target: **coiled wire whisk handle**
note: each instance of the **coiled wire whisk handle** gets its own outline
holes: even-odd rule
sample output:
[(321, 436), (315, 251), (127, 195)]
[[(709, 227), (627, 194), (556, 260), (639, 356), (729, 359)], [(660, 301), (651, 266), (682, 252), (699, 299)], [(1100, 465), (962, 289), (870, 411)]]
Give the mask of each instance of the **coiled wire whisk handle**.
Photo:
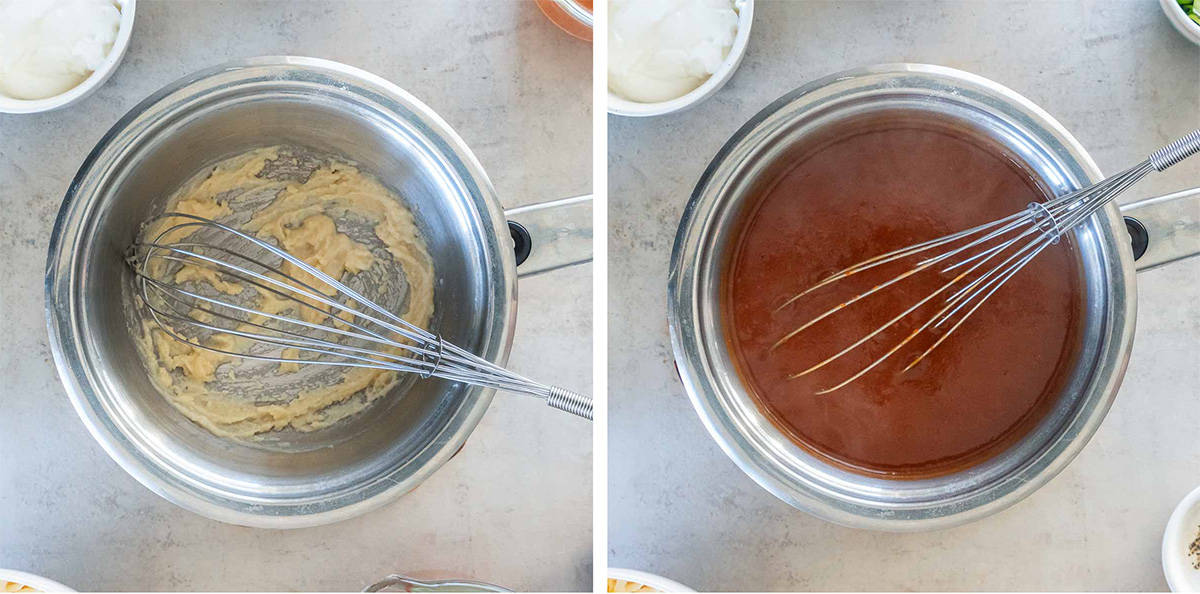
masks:
[(1185, 159), (1200, 152), (1200, 128), (1153, 152), (1148, 159), (1155, 169), (1160, 172)]
[(549, 386), (549, 394), (546, 400), (547, 404), (553, 408), (559, 409), (589, 420), (593, 420), (593, 409), (592, 400), (586, 396), (557, 386)]

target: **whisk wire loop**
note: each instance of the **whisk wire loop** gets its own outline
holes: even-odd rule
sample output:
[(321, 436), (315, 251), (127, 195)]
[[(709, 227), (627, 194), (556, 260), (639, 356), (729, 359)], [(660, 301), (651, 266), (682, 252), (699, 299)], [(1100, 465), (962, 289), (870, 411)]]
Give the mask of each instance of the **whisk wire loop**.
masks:
[[(1040, 254), (1152, 171), (1161, 171), (1200, 151), (1200, 130), (1196, 130), (1156, 151), (1140, 163), (1090, 186), (1070, 192), (1043, 202), (1032, 202), (1024, 210), (967, 229), (877, 255), (838, 271), (786, 299), (775, 311), (781, 311), (791, 306), (803, 297), (853, 275), (923, 253), (910, 268), (849, 298), (805, 321), (779, 339), (770, 349), (776, 350), (817, 323), (850, 306), (931, 268), (953, 277), (908, 308), (835, 354), (789, 377), (796, 378), (816, 371), (860, 347), (889, 328), (912, 315), (961, 282), (966, 282), (946, 296), (935, 312), (896, 344), (847, 379), (816, 393), (826, 394), (842, 388), (878, 366), (922, 333), (932, 329), (947, 328), (901, 371), (906, 371), (915, 366), (952, 335), (1009, 280)], [(940, 253), (924, 254), (936, 248), (945, 248)], [(983, 269), (984, 265), (994, 261), (990, 268)]]
[[(127, 257), (140, 298), (157, 327), (175, 340), (203, 350), (234, 357), (269, 362), (379, 369), (442, 379), (532, 396), (546, 401), (551, 406), (591, 420), (591, 399), (581, 394), (534, 381), (480, 357), (395, 314), (316, 267), (270, 243), (222, 223), (187, 213), (167, 212), (153, 220), (176, 220), (151, 240), (134, 242)], [(213, 281), (213, 292), (185, 287), (193, 279), (180, 280), (177, 273), (188, 265), (215, 275), (210, 280), (235, 283), (224, 291)], [(273, 311), (235, 300), (247, 288), (282, 300), (286, 305)], [(244, 349), (212, 339), (220, 334), (248, 344)], [(285, 262), (313, 279), (307, 282), (280, 268)], [(253, 252), (278, 259), (279, 265), (270, 264)], [(246, 252), (229, 244), (242, 241)], [(288, 349), (308, 356), (287, 356)], [(202, 230), (205, 236), (193, 239)]]

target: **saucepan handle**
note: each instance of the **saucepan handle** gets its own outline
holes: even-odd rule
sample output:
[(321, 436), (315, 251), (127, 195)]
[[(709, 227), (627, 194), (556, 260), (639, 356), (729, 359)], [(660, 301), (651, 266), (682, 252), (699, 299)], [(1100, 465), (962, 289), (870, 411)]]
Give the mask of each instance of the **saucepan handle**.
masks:
[(1131, 238), (1137, 272), (1144, 271), (1182, 259), (1200, 254), (1200, 187), (1144, 200), (1120, 207)]
[(517, 258), (518, 276), (528, 276), (591, 261), (593, 232), (592, 221), (592, 195), (586, 195), (514, 208), (505, 211)]

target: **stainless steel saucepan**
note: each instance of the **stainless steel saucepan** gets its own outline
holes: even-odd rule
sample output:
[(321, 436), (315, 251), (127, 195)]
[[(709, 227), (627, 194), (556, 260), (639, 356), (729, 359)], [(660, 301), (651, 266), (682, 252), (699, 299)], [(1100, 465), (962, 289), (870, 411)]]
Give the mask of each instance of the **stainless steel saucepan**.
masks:
[(1009, 507), (1047, 482), (1074, 458), (1097, 429), (1113, 401), (1128, 362), (1136, 310), (1135, 272), (1200, 252), (1200, 189), (1140, 202), (1120, 210), (1112, 203), (1075, 231), (1086, 294), (1082, 351), (1056, 406), (1032, 432), (1002, 454), (975, 467), (946, 476), (920, 480), (887, 480), (858, 475), (825, 463), (794, 443), (762, 413), (736, 372), (723, 335), (719, 306), (722, 266), (733, 242), (735, 226), (751, 193), (788, 149), (813, 133), (846, 118), (880, 110), (915, 109), (933, 113), (996, 140), (1024, 162), (1056, 194), (1102, 179), (1100, 171), (1078, 142), (1048, 114), (1020, 95), (991, 81), (960, 71), (928, 65), (892, 64), (835, 74), (797, 89), (768, 106), (733, 135), (708, 166), (695, 189), (681, 222), (673, 251), (669, 284), (669, 319), (677, 366), (694, 406), (713, 438), (747, 475), (785, 502), (825, 519), (850, 526), (896, 531), (935, 529), (968, 522)]
[(427, 106), (388, 81), (357, 69), (329, 61), (295, 57), (263, 57), (218, 66), (176, 81), (139, 104), (111, 128), (83, 163), (64, 200), (53, 231), (45, 278), (47, 317), (55, 361), (74, 406), (96, 440), (127, 471), (147, 487), (180, 506), (218, 520), (245, 525), (286, 528), (330, 523), (369, 511), (413, 489), (461, 448), (489, 405), (494, 391), (436, 379), (402, 382), (403, 397), (380, 398), (369, 410), (321, 431), (293, 434), (265, 445), (217, 438), (176, 411), (151, 385), (127, 327), (123, 294), (131, 279), (121, 257), (143, 221), (162, 209), (165, 198), (205, 166), (258, 147), (286, 144), (346, 158), (377, 177), (407, 201), (426, 239), (437, 274), (433, 326), (449, 341), (501, 365), (506, 361), (514, 334), (518, 277), (591, 259), (591, 198), (583, 197), (504, 212), (481, 165), (456, 133)]

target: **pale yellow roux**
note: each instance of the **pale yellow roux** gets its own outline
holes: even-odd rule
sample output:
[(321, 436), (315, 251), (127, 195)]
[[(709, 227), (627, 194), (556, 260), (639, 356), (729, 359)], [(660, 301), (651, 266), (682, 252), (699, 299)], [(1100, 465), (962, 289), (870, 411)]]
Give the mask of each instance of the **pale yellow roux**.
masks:
[[(374, 231), (396, 263), (402, 267), (409, 286), (408, 308), (401, 317), (418, 326), (426, 328), (433, 312), (433, 265), (410, 211), (382, 184), (348, 164), (335, 163), (316, 169), (304, 183), (256, 177), (267, 161), (278, 158), (279, 146), (251, 152), (222, 162), (206, 177), (188, 185), (169, 201), (166, 210), (216, 219), (229, 215), (233, 210), (218, 198), (226, 191), (278, 191), (276, 198), (239, 230), (276, 241), (280, 247), (334, 278), (370, 268), (376, 259), (370, 250), (336, 229), (335, 219), (348, 213), (376, 222)], [(394, 372), (360, 368), (347, 369), (337, 384), (301, 392), (284, 404), (254, 404), (208, 388), (218, 370), (233, 376), (236, 358), (197, 348), (175, 340), (149, 320), (143, 322), (139, 349), (157, 387), (180, 412), (215, 434), (230, 437), (248, 437), (289, 427), (302, 431), (318, 430), (356, 413), (389, 390), (398, 379)], [(175, 281), (205, 281), (224, 293), (239, 294), (244, 288), (207, 269), (187, 265), (176, 273)], [(293, 312), (312, 322), (326, 317), (321, 313), (259, 290), (258, 308), (269, 313)], [(237, 337), (215, 334), (207, 345), (235, 352), (245, 347)], [(157, 223), (144, 231), (143, 237), (154, 239), (178, 218)], [(178, 230), (157, 240), (165, 244), (188, 236), (189, 230)], [(311, 276), (286, 263), (283, 271), (309, 282)], [(281, 363), (277, 373), (291, 373), (300, 369), (296, 363)], [(300, 354), (294, 349), (285, 349), (283, 356), (289, 358)], [(366, 398), (351, 400), (360, 391)], [(177, 369), (183, 377), (171, 375)]]

